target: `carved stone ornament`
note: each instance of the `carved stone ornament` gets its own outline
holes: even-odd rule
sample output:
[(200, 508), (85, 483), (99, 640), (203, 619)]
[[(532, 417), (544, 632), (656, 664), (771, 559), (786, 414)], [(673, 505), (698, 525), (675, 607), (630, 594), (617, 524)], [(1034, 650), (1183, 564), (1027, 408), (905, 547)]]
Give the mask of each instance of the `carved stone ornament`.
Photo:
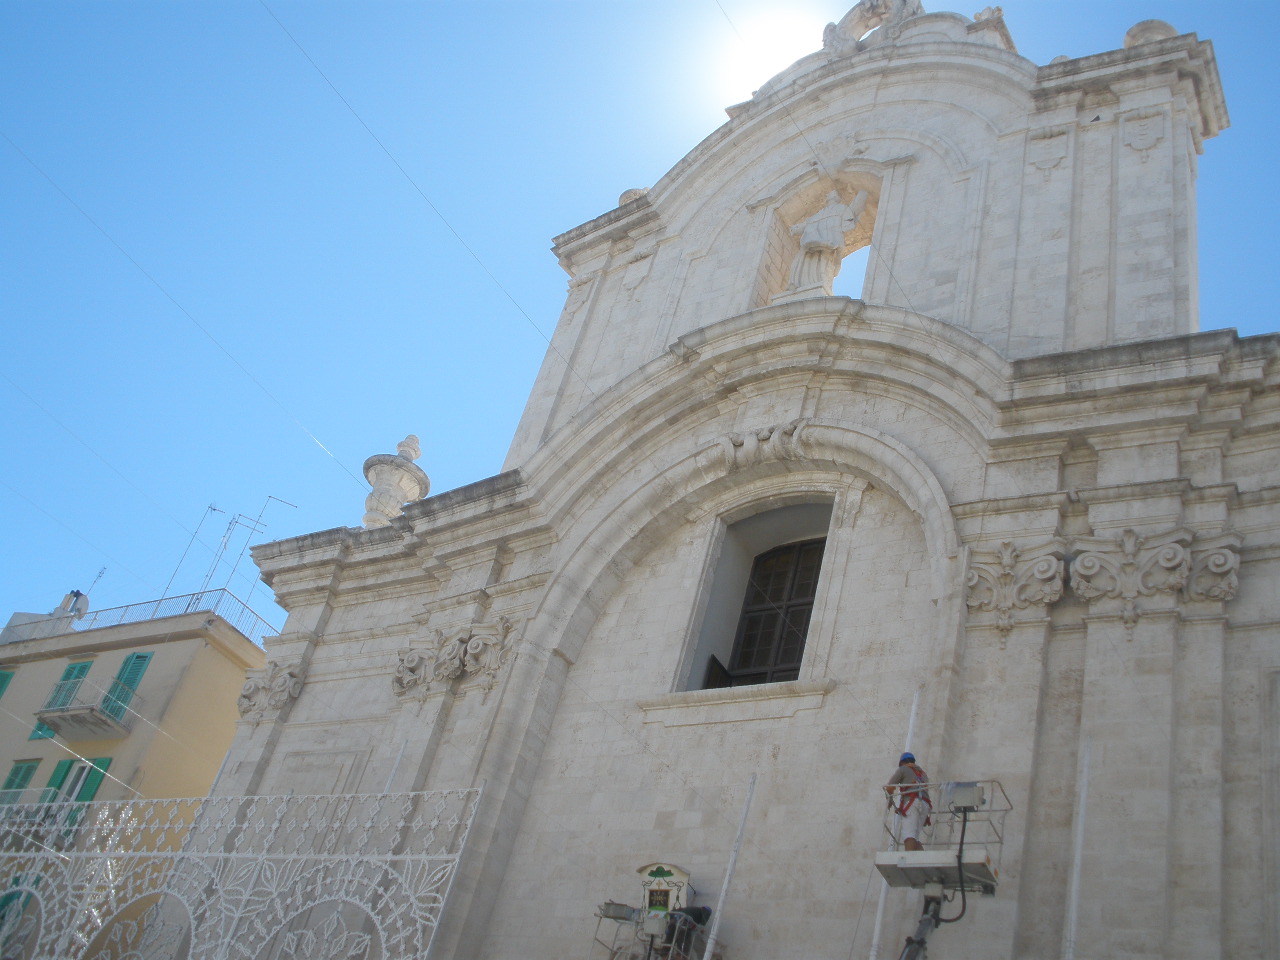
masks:
[(854, 159), (865, 155), (868, 151), (868, 146), (859, 142), (856, 135), (844, 134), (833, 138), (815, 143), (813, 149), (824, 169), (831, 170), (839, 170), (847, 163)]
[(392, 679), (393, 691), (401, 697), (414, 693), (424, 694), (430, 690), (433, 683), (445, 686), (457, 679), (478, 679), (482, 688), (487, 691), (495, 686), (498, 672), (509, 659), (514, 646), (513, 627), (508, 617), (499, 617), (494, 623), (473, 625), (450, 634), (437, 630), (437, 642), (434, 650), (407, 649), (400, 652), (399, 663)]
[(305, 672), (300, 662), (285, 664), (273, 661), (269, 663), (265, 669), (249, 671), (237, 703), (241, 718), (257, 723), (269, 713), (277, 713), (292, 700), (298, 697), (303, 686)]
[(1139, 153), (1142, 162), (1146, 163), (1149, 159), (1151, 150), (1164, 138), (1165, 120), (1163, 113), (1156, 113), (1129, 115), (1122, 118), (1122, 142)]
[(405, 696), (424, 683), (429, 683), (431, 666), (435, 660), (432, 652), (417, 649), (407, 648), (399, 651), (399, 661), (392, 678), (393, 691), (398, 696)]
[(1228, 542), (1203, 549), (1192, 549), (1191, 570), (1185, 588), (1186, 599), (1193, 601), (1227, 601), (1233, 599), (1238, 588), (1238, 572), (1240, 563), (1238, 538), (1232, 537)]
[(1027, 162), (1042, 173), (1044, 182), (1049, 182), (1052, 172), (1061, 165), (1068, 155), (1070, 143), (1069, 133), (1066, 128), (1046, 128), (1030, 134), (1027, 146)]
[(418, 437), (411, 434), (397, 445), (397, 454), (378, 454), (367, 459), (364, 464), (364, 473), (372, 488), (366, 499), (366, 512), (363, 519), (364, 528), (371, 529), (386, 526), (403, 513), (403, 507), (407, 503), (425, 498), (430, 491), (430, 479), (413, 461), (422, 455)]
[(798, 447), (799, 435), (806, 421), (801, 418), (783, 424), (773, 425), (744, 432), (731, 434), (724, 438), (721, 449), (725, 455), (728, 469), (734, 470), (772, 459), (785, 460), (797, 459), (802, 455)]
[(920, 0), (861, 0), (837, 23), (828, 24), (823, 35), (824, 50), (839, 56), (849, 56), (864, 48), (863, 38), (873, 30), (883, 27), (892, 33), (896, 33), (896, 27), (907, 19), (924, 13)]
[(1084, 547), (1071, 564), (1071, 588), (1075, 594), (1086, 600), (1109, 599), (1120, 601), (1122, 618), (1130, 639), (1139, 615), (1137, 598), (1179, 592), (1187, 584), (1191, 567), (1188, 545), (1191, 538), (1187, 532), (1179, 530), (1153, 538), (1142, 538), (1132, 528), (1124, 530), (1119, 539), (1082, 538), (1076, 542), (1077, 548)]
[(967, 578), (967, 606), (975, 612), (996, 612), (996, 626), (1002, 636), (1007, 636), (1014, 624), (1013, 613), (1035, 605), (1046, 606), (1062, 598), (1064, 579), (1063, 545), (1056, 540), (1024, 552), (1019, 550), (1009, 541), (1003, 541), (994, 553), (973, 553)]

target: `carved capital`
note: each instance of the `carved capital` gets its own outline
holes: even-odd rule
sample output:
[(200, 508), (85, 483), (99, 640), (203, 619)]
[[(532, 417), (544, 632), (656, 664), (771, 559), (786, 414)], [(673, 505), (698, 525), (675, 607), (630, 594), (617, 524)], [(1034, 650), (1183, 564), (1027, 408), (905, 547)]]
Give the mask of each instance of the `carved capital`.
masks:
[(433, 653), (423, 650), (407, 648), (399, 651), (399, 660), (392, 679), (392, 686), (395, 694), (402, 697), (411, 693), (417, 688), (430, 680), (430, 667), (433, 661)]
[(1090, 601), (1104, 599), (1119, 601), (1122, 618), (1130, 637), (1139, 616), (1138, 598), (1177, 593), (1187, 584), (1191, 567), (1189, 544), (1192, 536), (1182, 529), (1146, 539), (1130, 528), (1114, 539), (1090, 537), (1076, 539), (1074, 546), (1079, 551), (1071, 565), (1071, 588), (1076, 595)]
[(300, 661), (287, 664), (272, 660), (264, 669), (249, 671), (237, 702), (241, 718), (257, 724), (269, 714), (277, 714), (291, 701), (299, 696), (304, 682), (305, 670)]
[(995, 612), (997, 628), (1002, 636), (1007, 636), (1014, 624), (1014, 611), (1036, 606), (1046, 607), (1062, 597), (1064, 578), (1064, 549), (1061, 541), (1054, 540), (1026, 550), (1019, 550), (1009, 541), (1003, 541), (995, 552), (973, 552), (966, 580), (968, 592), (966, 603), (973, 612)]
[(513, 626), (507, 617), (500, 617), (492, 623), (476, 624), (448, 634), (437, 630), (434, 650), (406, 649), (400, 651), (399, 662), (392, 679), (393, 691), (399, 698), (414, 694), (423, 695), (432, 689), (432, 685), (447, 686), (456, 680), (477, 680), (486, 691), (494, 687), (499, 670), (509, 661), (514, 645)]
[(1238, 588), (1239, 553), (1240, 537), (1229, 535), (1218, 542), (1211, 542), (1192, 550), (1190, 572), (1184, 591), (1185, 598), (1190, 601), (1227, 601), (1233, 599)]

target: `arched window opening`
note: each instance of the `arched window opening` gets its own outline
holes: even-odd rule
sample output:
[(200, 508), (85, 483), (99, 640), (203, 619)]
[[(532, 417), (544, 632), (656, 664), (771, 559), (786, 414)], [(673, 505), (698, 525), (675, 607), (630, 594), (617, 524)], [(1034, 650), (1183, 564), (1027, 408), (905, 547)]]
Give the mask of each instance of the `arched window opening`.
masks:
[(754, 559), (730, 661), (726, 669), (713, 655), (709, 664), (707, 685), (742, 686), (798, 679), (825, 544), (825, 538), (775, 548)]
[(863, 292), (871, 251), (870, 245), (865, 245), (844, 257), (833, 283), (833, 295), (849, 297), (855, 299), (862, 299)]
[(792, 504), (752, 516), (725, 527), (716, 555), (701, 621), (687, 674), (686, 689), (705, 689), (787, 681), (799, 678), (811, 612), (817, 591), (824, 545), (832, 513), (832, 502)]

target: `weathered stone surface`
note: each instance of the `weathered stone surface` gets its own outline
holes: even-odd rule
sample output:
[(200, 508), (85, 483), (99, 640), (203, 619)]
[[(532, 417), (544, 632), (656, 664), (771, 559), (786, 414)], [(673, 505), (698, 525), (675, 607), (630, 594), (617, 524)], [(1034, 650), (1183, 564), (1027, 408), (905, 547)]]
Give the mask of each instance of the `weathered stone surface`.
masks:
[[(448, 959), (586, 956), (599, 902), (638, 902), (635, 868), (661, 860), (689, 870), (701, 903), (714, 903), (750, 771), (761, 776), (721, 934), (735, 959), (866, 954), (880, 888), (869, 880), (886, 780), (914, 718), (912, 747), (935, 779), (998, 778), (1012, 798), (1000, 889), (939, 935), (952, 957), (1175, 957), (1269, 956), (1277, 951), (1277, 827), (1280, 523), (1280, 338), (1195, 332), (1194, 156), (1228, 122), (1209, 43), (1143, 23), (1119, 50), (1038, 67), (1017, 55), (997, 7), (976, 17), (922, 12), (918, 3), (866, 1), (828, 31), (824, 48), (773, 79), (649, 190), (627, 190), (619, 207), (555, 240), (571, 280), (565, 310), (501, 476), (412, 504), (380, 529), (328, 531), (255, 549), (255, 558), (290, 617), (269, 658), (298, 666), (305, 686), (279, 713), (242, 726), (218, 789), (224, 793), (412, 790), (485, 784), (485, 796), (433, 951)], [(826, 535), (799, 676), (769, 686), (703, 691), (710, 655), (731, 644), (751, 558), (779, 544)], [(805, 264), (802, 235), (835, 192), (842, 255), (872, 243), (863, 301), (825, 296), (826, 253)], [(889, 896), (882, 956), (911, 929), (917, 896)]]

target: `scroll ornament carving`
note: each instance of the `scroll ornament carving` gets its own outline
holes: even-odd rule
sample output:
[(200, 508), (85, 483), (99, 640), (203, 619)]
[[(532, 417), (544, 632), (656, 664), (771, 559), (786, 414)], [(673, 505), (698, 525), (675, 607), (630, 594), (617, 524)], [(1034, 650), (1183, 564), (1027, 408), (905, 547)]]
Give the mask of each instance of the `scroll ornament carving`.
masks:
[(1186, 599), (1194, 601), (1224, 601), (1233, 599), (1238, 588), (1238, 573), (1240, 561), (1237, 542), (1192, 552), (1191, 569), (1185, 589)]
[(1013, 613), (1035, 605), (1046, 606), (1062, 597), (1064, 579), (1063, 549), (1060, 543), (1054, 542), (1037, 548), (1025, 555), (1009, 541), (1003, 541), (995, 553), (974, 554), (967, 577), (967, 605), (972, 611), (995, 612), (997, 628), (1002, 636), (1007, 636), (1014, 624)]
[(249, 671), (237, 702), (241, 717), (256, 723), (270, 713), (277, 713), (288, 703), (299, 696), (304, 682), (305, 671), (300, 662), (288, 664), (272, 661), (262, 670)]
[(451, 634), (438, 630), (435, 650), (406, 649), (401, 651), (398, 665), (392, 679), (393, 692), (401, 697), (414, 693), (425, 694), (433, 684), (446, 685), (459, 678), (478, 679), (482, 688), (487, 691), (495, 686), (498, 673), (510, 658), (514, 646), (513, 627), (508, 617), (500, 617), (490, 624), (476, 624)]
[(786, 460), (797, 459), (802, 455), (798, 446), (800, 433), (806, 420), (800, 418), (784, 424), (770, 426), (746, 432), (729, 434), (723, 441), (723, 450), (726, 456), (728, 470), (732, 470), (773, 459)]
[(1071, 566), (1071, 588), (1075, 594), (1086, 600), (1105, 598), (1121, 601), (1121, 617), (1131, 638), (1138, 618), (1138, 598), (1178, 592), (1187, 584), (1191, 570), (1190, 553), (1186, 545), (1191, 536), (1181, 530), (1164, 535), (1153, 542), (1139, 535), (1130, 527), (1117, 539), (1109, 541), (1089, 539), (1097, 545), (1078, 554)]

